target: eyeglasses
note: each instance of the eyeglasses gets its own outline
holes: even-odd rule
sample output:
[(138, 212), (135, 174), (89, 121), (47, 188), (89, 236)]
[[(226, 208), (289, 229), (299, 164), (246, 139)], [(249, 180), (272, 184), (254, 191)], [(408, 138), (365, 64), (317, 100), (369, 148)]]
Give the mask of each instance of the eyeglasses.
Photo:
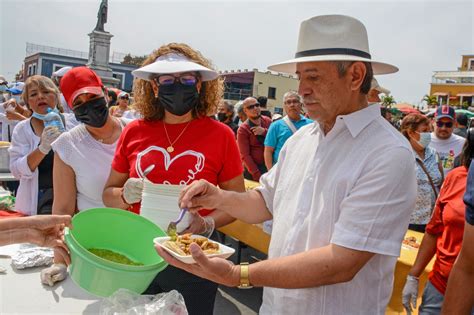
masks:
[(127, 100), (129, 100), (129, 97), (127, 96), (123, 97), (120, 97), (120, 99)]
[(168, 75), (162, 75), (155, 78), (154, 77), (155, 82), (159, 85), (168, 86), (173, 84), (178, 81), (183, 85), (190, 86), (194, 86), (197, 82), (197, 78), (196, 76), (191, 74), (187, 74), (175, 77), (175, 76), (166, 74)]
[(289, 99), (291, 100), (287, 100), (283, 103), (290, 105), (291, 104), (298, 104), (296, 105), (300, 104), (300, 101), (297, 99)]
[(442, 128), (444, 125), (447, 128), (452, 128), (453, 126), (453, 122), (445, 122), (437, 121), (436, 123), (437, 127)]
[(257, 107), (260, 108), (261, 105), (259, 103), (255, 103), (257, 104), (250, 105), (245, 108), (251, 110)]

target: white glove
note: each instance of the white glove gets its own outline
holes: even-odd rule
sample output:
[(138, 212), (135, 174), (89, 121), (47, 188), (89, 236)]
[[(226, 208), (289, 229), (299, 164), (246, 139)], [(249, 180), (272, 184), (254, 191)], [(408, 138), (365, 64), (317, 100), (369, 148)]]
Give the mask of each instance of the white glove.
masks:
[(212, 217), (208, 216), (204, 216), (206, 217), (203, 217), (204, 223), (204, 231), (200, 233), (202, 235), (208, 238), (211, 236), (214, 231), (215, 227), (215, 221)]
[(52, 287), (53, 286), (55, 282), (57, 282), (61, 281), (65, 279), (67, 275), (67, 266), (64, 264), (58, 263), (60, 264), (54, 264), (51, 266), (42, 270), (40, 274), (41, 282)]
[(126, 202), (129, 205), (137, 203), (141, 201), (142, 197), (143, 184), (143, 180), (139, 178), (129, 178), (125, 183), (123, 187), (123, 193), (122, 191), (123, 198)]
[(41, 136), (41, 142), (38, 148), (43, 154), (47, 154), (50, 152), (51, 148), (51, 144), (58, 138), (61, 133), (59, 129), (57, 127), (51, 126), (47, 126), (49, 127), (45, 127)]
[(407, 279), (407, 280), (403, 289), (402, 294), (402, 303), (408, 315), (410, 315), (413, 310), (416, 310), (417, 299), (418, 297), (419, 279), (413, 276), (409, 275), (408, 274)]

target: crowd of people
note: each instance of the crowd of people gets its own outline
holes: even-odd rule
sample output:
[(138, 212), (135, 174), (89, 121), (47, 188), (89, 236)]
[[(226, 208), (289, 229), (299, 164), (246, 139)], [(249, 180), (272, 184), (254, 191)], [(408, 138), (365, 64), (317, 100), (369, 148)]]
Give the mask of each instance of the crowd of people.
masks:
[[(64, 226), (70, 226), (70, 216), (90, 208), (109, 207), (140, 213), (144, 177), (154, 183), (184, 186), (179, 203), (193, 214), (187, 232), (212, 236), (215, 229), (239, 219), (248, 223), (270, 222), (271, 240), (268, 259), (256, 263), (235, 265), (221, 258), (208, 259), (197, 246), (189, 247), (197, 264), (185, 265), (157, 247), (157, 251), (170, 265), (155, 278), (145, 293), (154, 294), (175, 289), (182, 294), (190, 314), (212, 314), (218, 284), (246, 288), (254, 286), (265, 286), (261, 314), (383, 314), (391, 296), (395, 265), (407, 228), (425, 233), (415, 262), (409, 273), (402, 298), (407, 313), (416, 307), (419, 277), (431, 259), (436, 257), (419, 309), (420, 314), (458, 313), (472, 314), (473, 251), (462, 243), (473, 238), (474, 170), (470, 168), (474, 147), (474, 129), (458, 123), (455, 109), (447, 105), (439, 106), (432, 118), (419, 114), (409, 114), (402, 119), (398, 131), (385, 110), (381, 111), (379, 94), (389, 92), (380, 86), (373, 76), (398, 72), (395, 66), (371, 59), (365, 25), (349, 16), (330, 15), (313, 17), (301, 23), (296, 58), (270, 66), (271, 70), (296, 74), (299, 78), (299, 90), (286, 92), (281, 100), (286, 116), (277, 117), (268, 110), (266, 96), (248, 97), (235, 105), (223, 99), (224, 82), (209, 60), (198, 51), (185, 44), (170, 43), (155, 50), (133, 74), (135, 78), (133, 93), (116, 93), (104, 86), (99, 76), (87, 67), (67, 68), (54, 74), (52, 79), (38, 75), (29, 77), (21, 87), (10, 88), (11, 98), (0, 107), (7, 111), (2, 126), (8, 127), (3, 140), (10, 141), (11, 172), (20, 181), (16, 197), (16, 210), (30, 217), (0, 221), (0, 242), (27, 241), (55, 248), (54, 264), (42, 270), (41, 281), (48, 286), (65, 279), (70, 260), (61, 237)], [(60, 116), (63, 128), (46, 125), (45, 116), (52, 112)], [(261, 182), (257, 190), (245, 191), (244, 178)]]

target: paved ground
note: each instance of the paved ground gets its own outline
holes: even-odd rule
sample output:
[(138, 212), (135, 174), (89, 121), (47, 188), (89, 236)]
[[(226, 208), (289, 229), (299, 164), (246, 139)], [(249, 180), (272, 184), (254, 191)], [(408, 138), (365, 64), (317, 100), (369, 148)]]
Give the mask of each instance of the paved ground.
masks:
[[(253, 315), (258, 313), (262, 300), (262, 296), (263, 288), (244, 289), (230, 288), (224, 286), (220, 286), (216, 297), (216, 300), (214, 310), (214, 314), (218, 315), (222, 314), (229, 315)], [(247, 247), (242, 249), (242, 256), (241, 261), (255, 262), (256, 259), (266, 259), (265, 255), (249, 247)], [(227, 237), (225, 243), (230, 245), (237, 250), (237, 242)], [(237, 263), (237, 256), (235, 253), (230, 259), (235, 263)]]

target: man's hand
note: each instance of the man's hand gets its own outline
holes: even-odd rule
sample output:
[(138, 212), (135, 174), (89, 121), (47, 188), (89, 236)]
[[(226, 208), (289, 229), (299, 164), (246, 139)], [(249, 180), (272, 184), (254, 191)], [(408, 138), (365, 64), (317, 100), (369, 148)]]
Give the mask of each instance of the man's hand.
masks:
[(218, 257), (208, 258), (197, 244), (194, 243), (190, 245), (190, 250), (196, 264), (186, 264), (176, 259), (159, 246), (155, 244), (155, 247), (159, 255), (167, 262), (171, 265), (203, 278), (210, 280), (217, 283), (231, 287), (237, 287), (240, 283), (240, 267), (233, 264), (229, 261)]
[(133, 204), (140, 202), (142, 198), (143, 184), (143, 180), (139, 178), (128, 178), (124, 185), (123, 189), (122, 196), (125, 202), (130, 205)]
[(264, 128), (260, 126), (254, 126), (256, 127), (251, 127), (251, 131), (255, 134), (253, 135), (264, 135), (265, 132), (265, 128)]
[(419, 280), (415, 277), (408, 274), (407, 279), (407, 280), (402, 292), (402, 303), (408, 315), (410, 315), (414, 309), (416, 311), (416, 307), (418, 295)]
[(67, 276), (67, 266), (63, 264), (53, 264), (53, 265), (49, 267), (42, 270), (40, 274), (40, 278), (42, 283), (46, 285), (48, 285), (52, 287), (57, 282), (64, 280)]
[(181, 192), (179, 200), (179, 204), (181, 208), (188, 208), (189, 211), (194, 213), (202, 209), (213, 209), (217, 208), (221, 199), (221, 190), (215, 186), (205, 180), (201, 179), (192, 183), (188, 186), (184, 188)]

